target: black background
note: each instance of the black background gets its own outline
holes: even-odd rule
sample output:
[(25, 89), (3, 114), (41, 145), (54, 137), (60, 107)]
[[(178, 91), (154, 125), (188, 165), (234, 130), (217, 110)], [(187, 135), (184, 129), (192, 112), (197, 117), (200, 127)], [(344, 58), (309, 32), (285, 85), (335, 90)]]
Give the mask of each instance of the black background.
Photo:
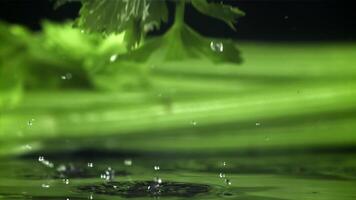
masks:
[[(237, 26), (237, 32), (232, 31), (223, 23), (217, 20), (206, 17), (198, 13), (189, 6), (187, 9), (186, 21), (193, 27), (202, 33), (210, 36), (233, 37), (240, 39), (251, 40), (346, 40), (356, 40), (356, 6), (352, 1), (336, 0), (333, 1), (329, 0), (230, 0), (225, 2), (236, 5), (246, 12), (247, 16), (240, 20)], [(12, 23), (23, 24), (35, 30), (40, 30), (40, 22), (44, 19), (59, 21), (76, 17), (80, 6), (79, 2), (67, 5), (57, 10), (53, 10), (53, 3), (49, 0), (0, 0), (0, 19)], [(169, 24), (164, 27), (169, 27)]]

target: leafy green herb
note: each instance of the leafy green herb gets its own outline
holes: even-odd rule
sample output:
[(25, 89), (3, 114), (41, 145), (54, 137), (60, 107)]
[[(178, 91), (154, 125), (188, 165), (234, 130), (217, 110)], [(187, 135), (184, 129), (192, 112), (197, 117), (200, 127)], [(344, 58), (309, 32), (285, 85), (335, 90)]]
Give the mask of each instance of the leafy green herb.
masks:
[[(161, 23), (168, 21), (168, 13), (166, 3), (164, 0), (159, 1), (155, 0), (132, 0), (128, 1), (124, 0), (82, 0), (83, 7), (80, 12), (80, 16), (76, 23), (78, 27), (90, 32), (102, 32), (107, 34), (114, 33), (120, 33), (125, 32), (125, 37), (129, 50), (139, 46), (146, 33), (155, 28), (159, 28)], [(234, 28), (234, 24), (236, 23), (236, 19), (244, 15), (244, 13), (238, 9), (224, 4), (210, 3), (206, 0), (187, 1), (183, 0), (181, 1), (177, 1), (176, 19), (172, 29), (182, 29), (177, 31), (174, 37), (180, 38), (181, 43), (171, 44), (173, 48), (178, 47), (181, 51), (185, 50), (190, 51), (189, 48), (194, 45), (188, 45), (183, 41), (183, 37), (192, 37), (193, 42), (195, 47), (203, 52), (207, 52), (205, 46), (209, 46), (209, 42), (189, 28), (185, 27), (184, 22), (184, 8), (186, 3), (191, 3), (198, 11), (226, 22), (230, 27)], [(231, 44), (227, 44), (226, 47), (232, 49), (231, 54), (238, 53)], [(66, 0), (61, 0), (56, 3), (61, 6)], [(230, 58), (225, 61), (232, 61)], [(199, 49), (200, 45), (204, 48)]]

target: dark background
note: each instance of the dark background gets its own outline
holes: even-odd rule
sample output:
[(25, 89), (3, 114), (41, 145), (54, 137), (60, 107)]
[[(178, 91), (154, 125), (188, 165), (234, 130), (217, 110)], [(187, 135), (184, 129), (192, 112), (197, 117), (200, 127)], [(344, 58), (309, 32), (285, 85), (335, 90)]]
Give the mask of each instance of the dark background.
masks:
[[(240, 20), (237, 26), (237, 32), (233, 32), (223, 23), (217, 20), (206, 17), (198, 13), (190, 7), (187, 8), (187, 12), (186, 21), (193, 27), (205, 35), (213, 36), (234, 37), (239, 39), (252, 40), (347, 40), (356, 40), (356, 6), (352, 1), (336, 0), (237, 0), (230, 0), (225, 2), (236, 5), (246, 12), (247, 16)], [(35, 30), (39, 30), (41, 20), (48, 19), (59, 21), (76, 17), (80, 7), (80, 3), (73, 3), (65, 6), (57, 10), (53, 10), (53, 3), (49, 0), (0, 0), (0, 19), (6, 21), (14, 23), (23, 24)]]

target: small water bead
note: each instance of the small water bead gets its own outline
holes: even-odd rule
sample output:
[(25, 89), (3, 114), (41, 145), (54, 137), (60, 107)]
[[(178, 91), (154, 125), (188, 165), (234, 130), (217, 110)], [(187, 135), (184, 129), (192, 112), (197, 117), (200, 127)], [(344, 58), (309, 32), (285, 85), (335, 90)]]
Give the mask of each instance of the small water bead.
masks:
[(223, 173), (219, 173), (219, 177), (221, 178), (225, 178), (225, 174)]
[(160, 169), (160, 166), (154, 166), (154, 170), (157, 171), (161, 170)]
[(108, 168), (103, 175), (102, 173), (101, 175), (101, 179), (105, 179), (107, 181), (113, 181), (115, 177), (115, 171), (110, 167), (108, 167)]
[(118, 55), (117, 54), (113, 54), (110, 58), (110, 62), (115, 62), (117, 59)]
[(93, 200), (94, 198), (92, 194), (88, 197), (88, 199)]
[(31, 127), (32, 126), (34, 121), (36, 120), (34, 119), (30, 119), (32, 120), (29, 120), (27, 124), (29, 124), (27, 125)]
[(94, 164), (90, 162), (88, 164), (87, 162), (87, 166), (90, 168), (93, 168)]
[(193, 120), (192, 122), (191, 120), (191, 124), (194, 126), (198, 125), (197, 124), (197, 122)]
[(64, 182), (67, 186), (70, 182), (70, 180), (69, 179), (63, 179), (63, 184)]
[(228, 185), (231, 185), (232, 184), (230, 180), (229, 179), (225, 179), (225, 183)]
[(50, 188), (50, 185), (48, 184), (42, 184), (41, 187), (43, 188), (47, 188), (45, 189)]
[(68, 80), (72, 79), (72, 74), (71, 73), (67, 73), (67, 74), (61, 76), (61, 79), (64, 80)]
[(44, 157), (43, 156), (39, 156), (38, 160), (39, 162), (43, 162), (44, 161)]
[(211, 50), (215, 52), (219, 52), (220, 53), (224, 51), (224, 46), (222, 42), (211, 41), (210, 46)]
[(52, 168), (54, 167), (54, 164), (44, 158), (44, 156), (39, 156), (38, 161), (47, 167)]
[(260, 122), (256, 122), (255, 124), (256, 126), (260, 126), (262, 124)]
[(131, 159), (127, 159), (125, 160), (124, 161), (124, 165), (128, 166), (132, 166), (132, 160)]

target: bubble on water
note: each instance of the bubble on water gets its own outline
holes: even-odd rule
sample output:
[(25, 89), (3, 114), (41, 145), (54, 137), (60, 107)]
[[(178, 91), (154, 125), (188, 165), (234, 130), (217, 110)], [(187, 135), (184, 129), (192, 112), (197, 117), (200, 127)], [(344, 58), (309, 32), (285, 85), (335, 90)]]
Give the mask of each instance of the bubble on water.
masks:
[(197, 126), (197, 122), (193, 120), (192, 122), (191, 120), (191, 123), (193, 126)]
[(110, 167), (108, 167), (104, 174), (101, 174), (101, 179), (103, 179), (107, 181), (113, 181), (115, 177), (115, 171)]
[(110, 62), (115, 62), (117, 59), (118, 55), (117, 54), (113, 54), (110, 58)]
[(48, 184), (42, 184), (41, 187), (43, 188), (47, 188), (45, 189), (50, 188), (50, 185)]
[(124, 165), (129, 166), (133, 165), (132, 164), (132, 160), (131, 159), (128, 159), (124, 160)]
[(154, 166), (154, 170), (157, 171), (161, 170), (160, 169), (160, 166)]
[(211, 51), (212, 50), (215, 52), (223, 52), (224, 50), (224, 46), (222, 42), (211, 41), (210, 44)]
[(94, 164), (92, 162), (88, 162), (90, 163), (87, 163), (87, 165), (89, 168), (93, 168)]
[(63, 179), (63, 183), (67, 185), (71, 182), (70, 181), (69, 179)]

